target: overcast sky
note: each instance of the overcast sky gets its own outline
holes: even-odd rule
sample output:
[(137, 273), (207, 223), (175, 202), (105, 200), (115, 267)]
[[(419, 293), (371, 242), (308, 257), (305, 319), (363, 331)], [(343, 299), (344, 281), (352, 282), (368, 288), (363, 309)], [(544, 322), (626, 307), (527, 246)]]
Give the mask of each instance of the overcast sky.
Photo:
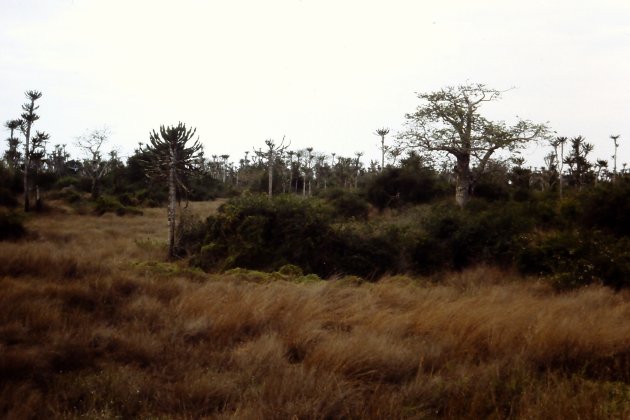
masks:
[[(263, 146), (265, 138), (281, 139), (285, 134), (294, 149), (311, 146), (320, 151), (348, 156), (362, 150), (368, 158), (378, 156), (376, 128), (383, 126), (400, 131), (405, 115), (419, 103), (415, 94), (467, 82), (480, 82), (499, 89), (512, 88), (501, 101), (483, 111), (491, 118), (512, 122), (516, 116), (548, 124), (561, 136), (583, 135), (596, 146), (593, 158), (611, 158), (613, 147), (610, 134), (620, 134), (620, 162), (630, 162), (630, 1), (626, 0), (444, 0), (440, 1), (248, 0), (219, 1), (183, 0), (0, 0), (0, 121), (18, 117), (26, 89), (43, 91), (36, 128), (51, 133), (51, 142), (72, 144), (77, 136), (90, 129), (108, 126), (112, 133), (110, 143), (126, 155), (156, 127), (181, 121), (196, 128), (207, 154), (231, 154), (230, 160), (238, 160), (246, 149)], [(536, 165), (546, 150), (535, 147), (523, 155)]]

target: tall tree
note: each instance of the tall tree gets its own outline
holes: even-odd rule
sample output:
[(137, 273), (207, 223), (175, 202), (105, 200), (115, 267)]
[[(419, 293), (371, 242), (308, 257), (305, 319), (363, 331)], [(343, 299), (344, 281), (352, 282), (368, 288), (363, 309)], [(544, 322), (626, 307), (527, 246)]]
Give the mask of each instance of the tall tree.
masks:
[(554, 151), (556, 159), (558, 163), (559, 183), (559, 196), (561, 200), (563, 197), (564, 175), (564, 146), (569, 138), (561, 136), (562, 137), (558, 137), (551, 141), (551, 145), (554, 147)]
[(188, 192), (187, 177), (195, 170), (195, 163), (202, 148), (197, 138), (189, 146), (188, 142), (192, 140), (197, 129), (187, 129), (184, 123), (179, 122), (177, 126), (160, 127), (159, 133), (154, 130), (150, 133), (150, 143), (146, 145), (143, 151), (146, 152), (144, 162), (145, 170), (148, 177), (155, 179), (166, 179), (169, 187), (168, 218), (169, 227), (168, 240), (168, 258), (175, 258), (175, 233), (177, 225), (177, 192), (180, 191), (180, 197)]
[(491, 157), (499, 150), (515, 151), (523, 147), (529, 142), (547, 136), (548, 128), (543, 124), (537, 124), (524, 120), (520, 120), (510, 127), (503, 122), (494, 122), (487, 119), (479, 113), (480, 107), (485, 103), (500, 99), (502, 91), (486, 87), (482, 84), (468, 84), (455, 87), (447, 87), (435, 92), (418, 94), (418, 98), (424, 102), (413, 113), (406, 115), (407, 130), (401, 134), (401, 139), (408, 146), (428, 151), (446, 154), (455, 159), (456, 190), (455, 201), (461, 208), (466, 205), (480, 175), (484, 172)]
[(269, 139), (265, 140), (265, 145), (267, 146), (267, 150), (263, 152), (260, 148), (257, 152), (255, 149), (255, 154), (260, 157), (266, 157), (267, 161), (268, 181), (268, 198), (271, 199), (273, 195), (273, 173), (274, 167), (276, 160), (284, 151), (290, 144), (285, 144), (285, 138), (284, 135), (280, 144), (276, 144), (273, 139)]
[(613, 169), (613, 182), (617, 181), (616, 180), (617, 172), (617, 150), (619, 145), (618, 142), (620, 135), (610, 135), (610, 138), (613, 140), (614, 144), (614, 151), (613, 160), (614, 164)]
[(30, 147), (31, 130), (33, 123), (39, 119), (39, 116), (34, 112), (40, 107), (35, 105), (35, 101), (42, 97), (42, 92), (32, 90), (25, 93), (25, 94), (29, 102), (22, 105), (23, 112), (21, 116), (24, 122), (23, 127), (25, 139), (24, 150), (24, 169), (23, 173), (24, 193), (24, 208), (25, 212), (29, 212), (29, 175), (30, 157), (29, 153)]
[(391, 131), (387, 128), (382, 127), (376, 130), (375, 134), (381, 137), (381, 158), (382, 156), (381, 163), (381, 171), (383, 171), (385, 166), (384, 164), (385, 154), (387, 150), (387, 148), (385, 145), (385, 136)]

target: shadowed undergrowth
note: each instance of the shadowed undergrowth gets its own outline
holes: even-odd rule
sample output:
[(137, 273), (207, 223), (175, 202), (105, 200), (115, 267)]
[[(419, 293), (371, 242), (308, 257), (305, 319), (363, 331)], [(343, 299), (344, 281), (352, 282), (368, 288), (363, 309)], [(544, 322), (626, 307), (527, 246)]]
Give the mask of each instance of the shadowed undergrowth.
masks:
[(627, 293), (595, 286), (560, 295), (542, 283), (515, 277), (491, 267), (478, 267), (434, 281), (397, 276), (366, 284), (353, 277), (322, 281), (285, 270), (274, 275), (237, 270), (221, 275), (208, 275), (161, 261), (164, 212), (151, 210), (141, 217), (123, 219), (54, 215), (30, 221), (28, 228), (39, 235), (30, 241), (0, 244), (0, 414), (12, 418), (389, 418), (621, 418), (630, 416), (630, 304)]

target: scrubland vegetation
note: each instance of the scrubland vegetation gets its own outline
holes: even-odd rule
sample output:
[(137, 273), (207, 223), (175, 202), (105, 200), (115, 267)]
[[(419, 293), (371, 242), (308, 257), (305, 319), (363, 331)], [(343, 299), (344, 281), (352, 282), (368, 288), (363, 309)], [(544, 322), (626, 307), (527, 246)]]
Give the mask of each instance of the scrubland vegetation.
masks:
[[(165, 262), (167, 226), (163, 209), (146, 209), (143, 216), (81, 215), (52, 203), (48, 214), (26, 219), (27, 238), (16, 242), (0, 242), (0, 377), (0, 412), (4, 418), (558, 418), (622, 418), (630, 416), (630, 323), (630, 295), (597, 285), (560, 293), (548, 282), (483, 265), (432, 277), (384, 276), (370, 283), (357, 277), (339, 276), (325, 281), (286, 266), (274, 274), (240, 269), (209, 275), (181, 261)], [(217, 204), (191, 203), (190, 215), (205, 215), (215, 210)]]
[[(476, 112), (481, 103), (497, 99), (502, 93), (476, 84), (419, 95), (426, 102), (407, 118), (407, 129), (397, 135), (409, 148), (386, 146), (387, 128), (380, 129), (382, 160), (364, 167), (360, 159), (319, 153), (312, 148), (288, 151), (289, 143), (265, 140), (268, 150), (258, 150), (233, 165), (226, 154), (207, 159), (191, 128), (184, 125), (161, 127), (124, 162), (114, 151), (104, 156), (107, 130), (94, 130), (78, 139), (85, 156), (75, 161), (61, 144), (46, 152), (47, 133), (31, 131), (40, 92), (28, 92), (22, 119), (6, 122), (11, 134), (0, 168), (0, 403), (0, 418), (29, 418), (630, 418), (630, 222), (630, 174), (617, 168), (617, 134), (612, 172), (604, 160), (589, 161), (593, 147), (581, 137), (548, 139), (548, 127), (523, 120), (512, 126), (488, 121)], [(513, 152), (540, 135), (553, 148), (541, 169), (527, 168), (517, 155), (495, 160), (494, 151)]]

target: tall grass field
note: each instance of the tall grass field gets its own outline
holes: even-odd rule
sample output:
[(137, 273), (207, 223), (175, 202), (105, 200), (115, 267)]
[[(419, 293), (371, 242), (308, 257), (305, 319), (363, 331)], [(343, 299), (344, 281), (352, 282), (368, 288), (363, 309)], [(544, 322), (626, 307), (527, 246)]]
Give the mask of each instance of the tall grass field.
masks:
[[(451, 418), (530, 419), (630, 419), (630, 293), (593, 285), (568, 292), (558, 292), (547, 283), (483, 265), (431, 278), (388, 276), (369, 283), (355, 277), (335, 277), (323, 280), (298, 274), (232, 270), (222, 274), (207, 274), (184, 261), (166, 261), (167, 222), (165, 209), (147, 209), (143, 215), (79, 215), (58, 206), (49, 213), (26, 219), (26, 239), (0, 242), (0, 417), (11, 419), (216, 419)], [(193, 203), (192, 211), (200, 217), (215, 211), (216, 203)]]

